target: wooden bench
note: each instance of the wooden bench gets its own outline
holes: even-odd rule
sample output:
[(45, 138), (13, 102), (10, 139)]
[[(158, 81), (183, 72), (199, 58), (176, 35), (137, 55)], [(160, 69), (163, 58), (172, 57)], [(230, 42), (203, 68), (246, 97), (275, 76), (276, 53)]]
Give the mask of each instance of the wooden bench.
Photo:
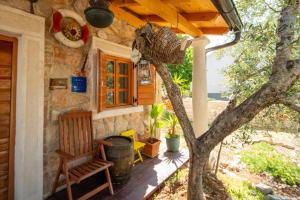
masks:
[[(58, 186), (67, 184), (68, 199), (73, 200), (71, 185), (74, 183), (79, 183), (83, 180), (95, 174), (104, 170), (106, 176), (107, 182), (94, 189), (88, 193), (79, 198), (80, 200), (87, 199), (91, 197), (107, 187), (109, 188), (111, 194), (113, 195), (113, 189), (108, 168), (112, 166), (112, 162), (107, 161), (103, 145), (111, 146), (111, 143), (102, 140), (94, 141), (93, 137), (92, 116), (92, 112), (72, 112), (58, 116), (59, 128), (59, 150), (56, 151), (60, 157), (60, 163), (51, 194), (54, 194)], [(85, 157), (92, 157), (87, 161), (75, 167), (69, 167), (70, 163), (82, 158)], [(66, 178), (62, 183), (59, 183), (60, 174)], [(97, 156), (97, 151), (99, 149), (100, 151), (102, 159)], [(97, 144), (99, 148), (93, 147)]]

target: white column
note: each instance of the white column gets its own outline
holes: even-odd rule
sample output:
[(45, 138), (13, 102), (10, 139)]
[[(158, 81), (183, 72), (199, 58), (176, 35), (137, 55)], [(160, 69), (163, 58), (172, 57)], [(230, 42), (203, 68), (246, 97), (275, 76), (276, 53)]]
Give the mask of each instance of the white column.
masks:
[(205, 47), (210, 41), (205, 37), (201, 37), (193, 40), (192, 46), (193, 48), (193, 58), (192, 81), (192, 95), (193, 117), (193, 125), (195, 132), (196, 137), (201, 136), (208, 128), (208, 96), (207, 92), (206, 63), (206, 56)]

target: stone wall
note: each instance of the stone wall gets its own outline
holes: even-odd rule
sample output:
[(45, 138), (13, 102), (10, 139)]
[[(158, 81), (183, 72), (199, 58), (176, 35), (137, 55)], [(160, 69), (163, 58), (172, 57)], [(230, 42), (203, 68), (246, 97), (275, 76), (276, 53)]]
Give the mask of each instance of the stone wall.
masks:
[[(70, 80), (71, 75), (76, 71), (80, 70), (84, 59), (83, 53), (85, 49), (84, 48), (75, 49), (64, 46), (57, 41), (50, 32), (52, 9), (64, 8), (71, 9), (83, 16), (83, 11), (87, 6), (87, 0), (55, 0), (51, 1), (45, 0), (40, 0), (35, 5), (35, 14), (46, 18), (45, 40), (45, 72), (44, 76), (45, 82), (44, 115), (44, 178), (44, 196), (49, 195), (58, 165), (58, 157), (55, 152), (58, 147), (58, 134), (57, 117), (60, 113), (72, 110), (91, 110), (96, 108), (92, 101), (93, 98), (90, 86), (92, 79), (90, 74), (92, 66), (88, 66), (86, 70), (88, 79), (88, 84), (87, 92), (82, 94), (76, 93), (71, 93), (69, 81), (67, 90), (49, 90), (49, 82), (50, 78), (67, 78)], [(144, 133), (144, 127), (143, 122), (147, 117), (147, 111), (140, 113), (134, 113), (120, 116), (112, 117), (94, 121), (94, 132), (96, 139), (118, 134), (122, 131), (133, 128), (138, 133)], [(91, 34), (96, 35), (104, 39), (130, 47), (134, 36), (134, 28), (125, 23), (127, 22), (115, 20), (112, 26), (101, 30), (90, 27)], [(29, 12), (30, 6), (28, 0), (0, 0), (0, 4), (4, 4)]]

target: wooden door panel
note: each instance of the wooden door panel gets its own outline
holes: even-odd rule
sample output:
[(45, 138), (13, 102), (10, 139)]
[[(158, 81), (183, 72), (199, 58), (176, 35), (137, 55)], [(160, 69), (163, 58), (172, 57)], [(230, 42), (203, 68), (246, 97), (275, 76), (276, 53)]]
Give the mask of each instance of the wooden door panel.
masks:
[(4, 200), (8, 199), (8, 190), (6, 186), (5, 188), (1, 189), (0, 190), (0, 200)]
[(10, 113), (10, 106), (11, 106), (10, 102), (8, 103), (4, 102), (0, 102), (0, 115), (5, 114), (3, 115), (8, 114)]
[(17, 39), (0, 35), (0, 200), (14, 199), (14, 160), (15, 138), (15, 107), (16, 73), (16, 63), (17, 43)]
[(6, 163), (2, 164), (0, 164), (0, 178), (3, 177), (8, 176), (8, 164)]
[(7, 101), (5, 102), (10, 102), (11, 98), (11, 92), (7, 90), (3, 90), (5, 91), (0, 91), (0, 102)]
[(9, 79), (0, 79), (0, 89), (6, 89), (10, 90), (11, 88), (11, 80)]
[(9, 156), (8, 158), (9, 154), (8, 151), (3, 151), (1, 152), (0, 153), (0, 164), (3, 164), (8, 162)]
[(8, 177), (6, 176), (2, 176), (4, 177), (0, 177), (0, 189), (6, 188), (8, 183)]
[(0, 54), (0, 65), (9, 66), (13, 65), (12, 64), (12, 59), (13, 55), (12, 52), (13, 46), (12, 42), (8, 41), (6, 41), (0, 40), (1, 53)]
[(11, 76), (11, 74), (12, 72), (10, 67), (5, 67), (1, 68), (0, 66), (0, 78), (10, 78)]
[(0, 127), (4, 125), (5, 125), (9, 126), (10, 122), (10, 116), (9, 115), (1, 114), (0, 117)]
[(4, 144), (0, 144), (0, 152), (3, 151), (7, 151), (9, 148), (9, 144), (7, 143), (2, 143)]
[(10, 133), (9, 132), (9, 126), (4, 126), (4, 125), (0, 127), (0, 139), (3, 139), (8, 138)]

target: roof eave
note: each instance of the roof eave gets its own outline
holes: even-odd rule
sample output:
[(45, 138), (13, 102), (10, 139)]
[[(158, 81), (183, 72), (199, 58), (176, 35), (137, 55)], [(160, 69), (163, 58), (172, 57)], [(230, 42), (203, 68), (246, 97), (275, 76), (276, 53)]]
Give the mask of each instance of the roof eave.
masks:
[(211, 0), (212, 2), (218, 10), (228, 25), (230, 30), (237, 31), (241, 31), (243, 26), (242, 22), (237, 10), (233, 1), (234, 0)]

